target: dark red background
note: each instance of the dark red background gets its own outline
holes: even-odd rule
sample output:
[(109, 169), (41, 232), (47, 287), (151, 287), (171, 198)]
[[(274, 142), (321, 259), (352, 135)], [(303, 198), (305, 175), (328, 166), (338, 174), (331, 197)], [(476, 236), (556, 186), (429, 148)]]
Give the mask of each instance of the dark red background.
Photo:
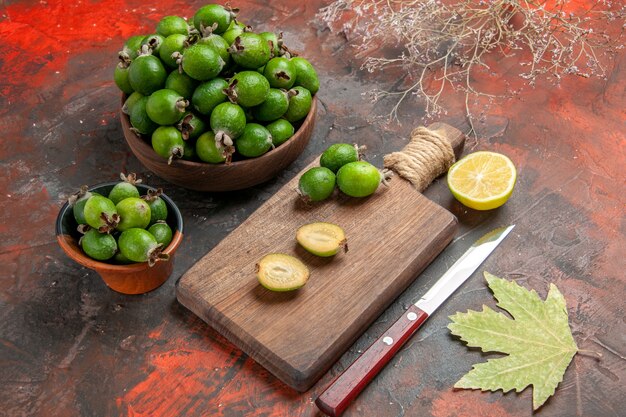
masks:
[[(484, 121), (477, 123), (478, 139), (470, 142), (466, 151), (483, 149), (507, 153), (518, 167), (519, 179), (511, 200), (499, 210), (477, 213), (455, 202), (441, 178), (424, 193), (460, 218), (458, 238), (370, 328), (317, 385), (302, 395), (288, 388), (177, 303), (174, 292), (175, 280), (329, 144), (342, 141), (367, 144), (369, 159), (379, 165), (383, 155), (402, 147), (411, 129), (422, 122), (422, 104), (412, 101), (401, 108), (401, 124), (385, 129), (369, 122), (371, 116), (385, 113), (387, 105), (372, 106), (361, 94), (375, 87), (390, 87), (395, 79), (392, 74), (364, 74), (344, 38), (320, 30), (312, 21), (323, 1), (238, 1), (242, 19), (260, 30), (282, 29), (289, 45), (305, 54), (317, 68), (321, 78), (320, 107), (313, 139), (303, 155), (273, 181), (238, 193), (202, 194), (178, 188), (147, 172), (130, 152), (123, 139), (118, 117), (119, 93), (111, 79), (118, 49), (129, 35), (152, 32), (160, 17), (171, 14), (190, 16), (203, 2), (167, 1), (149, 5), (133, 0), (65, 2), (8, 1), (0, 9), (0, 125), (1, 129), (0, 228), (0, 416), (316, 416), (313, 399), (412, 302), (413, 303), (481, 233), (504, 224), (518, 224), (512, 234), (482, 268), (546, 295), (549, 282), (555, 283), (567, 299), (571, 325), (578, 347), (602, 354), (601, 360), (577, 354), (556, 393), (536, 415), (553, 416), (615, 416), (624, 415), (626, 364), (624, 191), (625, 141), (625, 54), (608, 61), (607, 79), (566, 78), (559, 87), (541, 83), (534, 90), (522, 84), (511, 61), (496, 62), (493, 73), (478, 75), (476, 80), (483, 88), (499, 88), (504, 79), (522, 92), (513, 99), (501, 99), (486, 109)], [(109, 290), (94, 272), (83, 268), (64, 255), (55, 240), (53, 223), (65, 197), (83, 185), (113, 180), (122, 172), (137, 172), (151, 185), (163, 187), (183, 211), (187, 232), (171, 279), (156, 291), (140, 296), (125, 296)], [(495, 304), (479, 272), (426, 324), (345, 413), (350, 416), (523, 416), (531, 414), (531, 393), (488, 393), (452, 390), (453, 383), (487, 355), (468, 349), (447, 331), (449, 314)], [(465, 130), (462, 96), (446, 94), (445, 101), (451, 111), (440, 119)]]

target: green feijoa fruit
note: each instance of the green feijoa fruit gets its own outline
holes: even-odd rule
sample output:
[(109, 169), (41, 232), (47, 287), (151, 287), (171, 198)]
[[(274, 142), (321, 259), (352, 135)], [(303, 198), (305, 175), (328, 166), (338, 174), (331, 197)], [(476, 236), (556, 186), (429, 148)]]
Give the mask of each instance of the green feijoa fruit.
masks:
[(147, 35), (142, 41), (141, 44), (142, 51), (145, 44), (148, 46), (152, 52), (153, 56), (160, 57), (160, 49), (165, 39), (165, 37), (161, 35), (157, 34)]
[(199, 44), (194, 44), (185, 50), (181, 57), (183, 71), (188, 74), (191, 78), (201, 81), (207, 81), (217, 76), (224, 67), (225, 63), (218, 53), (211, 46)]
[(300, 120), (306, 117), (312, 105), (312, 97), (309, 91), (301, 86), (292, 88), (289, 92), (290, 97), (288, 110), (283, 117), (292, 123)]
[(99, 194), (90, 192), (87, 186), (82, 186), (80, 190), (68, 198), (68, 203), (72, 208), (73, 215), (78, 225), (86, 224), (84, 212), (84, 207), (88, 199), (93, 195), (99, 195)]
[(294, 57), (289, 60), (295, 66), (297, 77), (296, 75), (295, 85), (303, 87), (310, 91), (310, 93), (314, 95), (319, 89), (319, 80), (316, 71), (309, 61), (301, 57)]
[(358, 161), (359, 159), (359, 152), (357, 146), (344, 143), (338, 143), (332, 145), (325, 150), (321, 156), (320, 161), (320, 165), (327, 168), (336, 173), (342, 166), (348, 163)]
[(171, 68), (177, 68), (178, 64), (176, 59), (171, 56), (177, 52), (182, 54), (185, 48), (185, 43), (187, 39), (187, 36), (182, 34), (172, 34), (167, 37), (163, 42), (159, 51), (159, 55), (161, 59), (165, 65)]
[(118, 240), (119, 249), (123, 256), (132, 261), (137, 262), (145, 262), (153, 259), (153, 257), (160, 247), (156, 239), (151, 233), (144, 229), (138, 228), (133, 228), (123, 231)]
[(141, 93), (137, 92), (133, 92), (133, 93), (129, 95), (127, 99), (125, 101), (122, 107), (122, 111), (129, 116), (131, 112), (133, 107), (140, 99), (144, 97)]
[(148, 100), (148, 96), (143, 96), (134, 104), (131, 110), (130, 117), (130, 122), (132, 126), (131, 130), (138, 134), (150, 135), (157, 129), (159, 125), (150, 119), (146, 111), (146, 107)]
[(341, 191), (346, 194), (353, 197), (365, 197), (374, 193), (377, 189), (381, 181), (381, 175), (377, 168), (365, 161), (349, 162), (340, 168), (337, 173), (337, 183)]
[(259, 124), (255, 123), (248, 123), (245, 128), (241, 136), (236, 139), (235, 144), (237, 152), (243, 156), (248, 157), (257, 157), (265, 153), (273, 146), (271, 134), (266, 128)]
[(84, 209), (84, 215), (86, 223), (90, 226), (95, 229), (111, 227), (111, 229), (115, 227), (117, 212), (115, 204), (107, 198), (100, 195), (92, 195), (85, 204)]
[(158, 243), (163, 245), (163, 248), (166, 248), (172, 240), (173, 235), (172, 230), (166, 222), (160, 221), (150, 226), (148, 230), (155, 238)]
[(266, 122), (274, 121), (282, 116), (287, 110), (289, 106), (289, 101), (287, 92), (283, 90), (271, 88), (268, 93), (266, 99), (259, 105), (252, 109), (254, 118), (259, 121)]
[(245, 128), (246, 122), (246, 117), (242, 108), (238, 105), (228, 102), (224, 102), (215, 107), (210, 117), (210, 124), (211, 130), (215, 133), (217, 141), (226, 145), (227, 146), (234, 146), (234, 140), (242, 134)]
[(126, 94), (130, 94), (134, 92), (134, 90), (130, 83), (129, 78), (129, 66), (121, 62), (116, 65), (114, 72), (114, 81), (116, 85), (120, 90)]
[[(187, 112), (183, 117), (176, 127), (181, 131), (182, 136), (186, 143), (192, 141), (196, 139), (203, 133), (207, 130), (206, 123), (199, 117), (191, 112)], [(185, 159), (188, 159), (187, 156), (191, 156), (185, 152)]]
[(245, 27), (242, 23), (237, 22), (233, 20), (230, 25), (228, 30), (221, 35), (228, 44), (230, 46), (238, 36), (244, 33)]
[(101, 233), (94, 229), (90, 229), (81, 237), (80, 242), (81, 247), (86, 254), (91, 258), (96, 260), (103, 261), (107, 260), (113, 257), (117, 251), (117, 244), (115, 238), (111, 235), (107, 233)]
[(183, 97), (189, 101), (192, 97), (193, 93), (198, 86), (198, 82), (190, 77), (186, 73), (181, 73), (177, 70), (173, 70), (168, 76), (165, 83), (165, 88), (172, 90), (176, 92)]
[(196, 153), (199, 159), (204, 162), (216, 164), (225, 162), (226, 160), (225, 148), (222, 146), (217, 144), (215, 140), (215, 134), (211, 131), (207, 131), (198, 138), (196, 144)]
[(217, 52), (224, 62), (224, 66), (228, 64), (231, 58), (228, 49), (230, 45), (219, 35), (212, 33), (200, 38), (197, 43), (207, 45), (213, 48)]
[(214, 108), (221, 103), (227, 100), (227, 97), (223, 90), (228, 87), (228, 82), (224, 79), (219, 77), (200, 84), (194, 91), (191, 99), (193, 108), (201, 115), (210, 115)]
[(160, 197), (161, 193), (161, 190), (154, 191), (150, 190), (147, 195), (142, 197), (148, 204), (151, 210), (151, 214), (150, 225), (151, 225), (159, 221), (166, 221), (168, 215), (168, 211), (167, 206), (164, 200)]
[(279, 146), (290, 138), (294, 135), (295, 130), (292, 124), (288, 121), (284, 119), (279, 119), (267, 125), (266, 127), (272, 136), (274, 146)]
[(267, 41), (263, 38), (256, 34), (247, 32), (243, 32), (236, 38), (230, 47), (229, 50), (234, 61), (238, 64), (245, 68), (253, 70), (265, 65), (271, 59), (271, 52)]
[(113, 203), (117, 205), (121, 201), (127, 198), (133, 197), (137, 198), (141, 196), (135, 184), (140, 183), (142, 180), (137, 180), (135, 174), (132, 173), (127, 176), (121, 173), (122, 182), (116, 184), (111, 190), (108, 195), (108, 197)]
[(124, 45), (123, 50), (128, 56), (131, 60), (135, 59), (138, 55), (141, 48), (142, 41), (146, 38), (146, 35), (135, 35), (128, 38)]
[(177, 16), (164, 16), (159, 22), (156, 28), (156, 32), (162, 36), (166, 38), (174, 34), (188, 35), (189, 29), (188, 23), (184, 18)]
[(213, 31), (217, 34), (223, 34), (229, 27), (233, 18), (236, 16), (235, 12), (231, 9), (229, 10), (220, 5), (214, 4), (209, 4), (198, 9), (193, 18), (193, 22), (195, 27), (198, 31), (202, 31), (203, 28), (211, 28), (214, 24), (218, 24)]
[(149, 54), (148, 49), (144, 48), (141, 54), (130, 63), (129, 70), (128, 79), (132, 89), (146, 96), (160, 89), (164, 86), (167, 77), (167, 73), (160, 59), (155, 56)]
[(258, 35), (267, 41), (271, 51), (273, 57), (279, 56), (281, 47), (283, 43), (282, 38), (283, 35), (281, 31), (278, 35), (272, 32), (262, 32)]
[(116, 206), (116, 209), (120, 217), (120, 220), (116, 228), (120, 231), (124, 231), (133, 228), (145, 228), (149, 225), (151, 217), (151, 212), (148, 203), (139, 197), (130, 197), (120, 201)]
[(289, 59), (282, 57), (275, 58), (272, 58), (266, 65), (263, 73), (273, 88), (281, 88), (288, 89), (293, 86), (297, 76), (296, 68)]
[(168, 159), (168, 164), (171, 164), (174, 158), (181, 158), (184, 153), (184, 141), (181, 132), (172, 126), (161, 126), (153, 132), (151, 142), (153, 148), (157, 154), (164, 158)]
[(268, 80), (262, 75), (255, 71), (241, 71), (231, 78), (229, 85), (225, 92), (231, 102), (238, 104), (244, 107), (252, 107), (260, 104), (266, 100), (270, 87)]
[(334, 191), (336, 180), (335, 174), (327, 168), (323, 167), (313, 167), (303, 173), (299, 180), (299, 192), (305, 201), (322, 201), (329, 197)]
[(162, 89), (156, 91), (149, 96), (146, 106), (146, 110), (149, 117), (156, 123), (163, 126), (177, 123), (185, 113), (189, 102), (174, 90), (166, 89)]

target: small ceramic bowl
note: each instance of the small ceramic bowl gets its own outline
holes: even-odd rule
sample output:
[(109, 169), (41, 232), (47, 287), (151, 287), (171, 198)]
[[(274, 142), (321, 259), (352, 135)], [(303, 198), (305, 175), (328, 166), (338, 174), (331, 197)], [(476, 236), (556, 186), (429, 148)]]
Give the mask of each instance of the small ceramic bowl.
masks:
[(296, 132), (290, 139), (259, 157), (234, 161), (230, 164), (214, 164), (176, 159), (169, 166), (166, 159), (158, 155), (153, 149), (150, 143), (150, 138), (142, 138), (132, 132), (129, 117), (120, 110), (120, 118), (125, 139), (133, 153), (145, 167), (160, 177), (172, 183), (188, 189), (206, 192), (214, 192), (238, 190), (247, 188), (264, 182), (274, 177), (296, 159), (303, 151), (310, 139), (314, 126), (317, 101), (314, 96), (311, 108), (307, 116), (300, 124), (295, 126)]
[[(101, 277), (108, 287), (118, 292), (126, 294), (142, 294), (157, 288), (165, 282), (171, 274), (173, 269), (174, 254), (183, 239), (183, 220), (179, 210), (172, 200), (166, 194), (160, 196), (165, 202), (168, 209), (168, 217), (166, 221), (173, 231), (173, 237), (171, 242), (163, 252), (170, 255), (169, 261), (160, 261), (150, 268), (147, 262), (124, 265), (112, 264), (95, 260), (87, 256), (78, 244), (80, 235), (77, 231), (77, 224), (73, 215), (72, 207), (66, 202), (62, 207), (56, 220), (56, 235), (58, 243), (64, 251), (71, 259), (88, 268), (95, 270)], [(89, 190), (106, 196), (117, 182), (112, 182), (91, 186)], [(137, 184), (140, 194), (145, 195), (148, 190), (155, 190), (154, 188), (141, 184)]]

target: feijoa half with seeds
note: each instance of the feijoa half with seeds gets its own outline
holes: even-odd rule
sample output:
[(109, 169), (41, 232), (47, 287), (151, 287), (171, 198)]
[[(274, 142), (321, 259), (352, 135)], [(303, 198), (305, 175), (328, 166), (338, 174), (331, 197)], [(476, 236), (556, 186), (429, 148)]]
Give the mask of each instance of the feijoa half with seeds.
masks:
[(336, 255), (342, 247), (347, 253), (347, 242), (345, 234), (342, 228), (332, 223), (320, 222), (303, 225), (297, 230), (296, 239), (301, 246), (309, 252), (320, 257), (328, 257)]
[(277, 253), (265, 255), (256, 265), (256, 271), (258, 280), (261, 285), (269, 290), (280, 292), (290, 291), (298, 289), (305, 285), (310, 275), (309, 271), (305, 264), (298, 259), (289, 255)]

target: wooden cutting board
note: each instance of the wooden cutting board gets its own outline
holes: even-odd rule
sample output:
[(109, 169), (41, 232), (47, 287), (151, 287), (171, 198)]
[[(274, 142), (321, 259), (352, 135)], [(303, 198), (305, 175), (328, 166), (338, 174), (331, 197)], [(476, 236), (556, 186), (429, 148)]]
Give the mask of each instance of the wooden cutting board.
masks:
[[(182, 276), (177, 285), (177, 299), (184, 305), (284, 382), (299, 391), (304, 391), (311, 387), (354, 342), (361, 334), (446, 246), (454, 235), (458, 221), (452, 214), (423, 196), (407, 181), (396, 175), (392, 178), (388, 187), (381, 186), (373, 196), (361, 199), (338, 195), (324, 202), (308, 206), (302, 203), (296, 191), (300, 173), (290, 181)], [(278, 252), (295, 255), (310, 268), (310, 279), (302, 289), (288, 293), (271, 292), (259, 285), (255, 273), (255, 265), (265, 254)], [(302, 225), (319, 221), (340, 225), (346, 232), (349, 251), (330, 258), (319, 258), (303, 250), (295, 240), (296, 230)], [(447, 125), (437, 123), (428, 127), (444, 133), (458, 153), (462, 150), (464, 137), (461, 132)], [(302, 171), (319, 164), (318, 159)]]

